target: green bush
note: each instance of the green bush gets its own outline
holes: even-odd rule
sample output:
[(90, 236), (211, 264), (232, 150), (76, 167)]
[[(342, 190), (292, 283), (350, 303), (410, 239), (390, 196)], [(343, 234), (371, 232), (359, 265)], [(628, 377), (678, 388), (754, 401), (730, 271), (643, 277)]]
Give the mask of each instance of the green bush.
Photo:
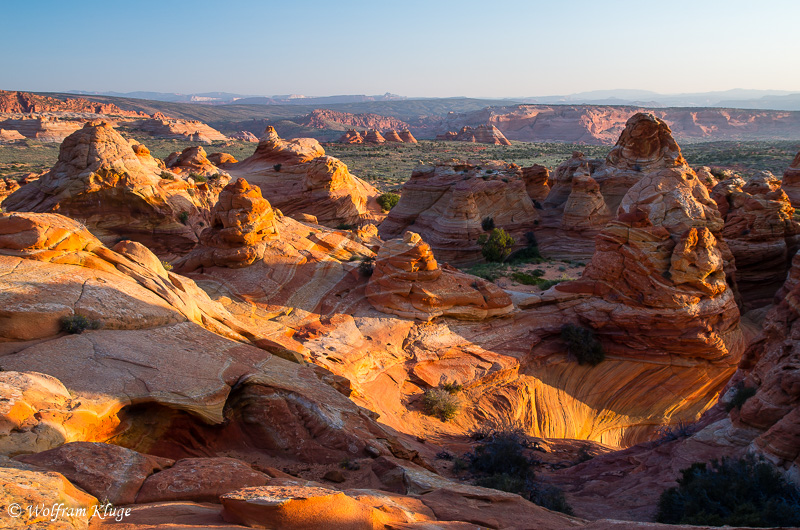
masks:
[(756, 394), (757, 390), (755, 387), (750, 387), (744, 386), (744, 382), (740, 381), (736, 386), (731, 400), (726, 405), (726, 411), (729, 412), (735, 408), (740, 409), (745, 402)]
[(463, 390), (463, 386), (457, 383), (453, 382), (451, 383), (447, 383), (440, 385), (440, 388), (451, 394), (457, 394)]
[(161, 179), (171, 180), (175, 180), (175, 175), (172, 173), (166, 171), (162, 171), (160, 174)]
[(526, 479), (518, 476), (513, 476), (506, 473), (502, 473), (485, 477), (481, 477), (475, 481), (475, 485), (479, 486), (503, 491), (511, 493), (521, 494), (525, 492), (526, 488)]
[(375, 262), (374, 258), (364, 258), (359, 265), (358, 268), (360, 274), (365, 277), (368, 277), (372, 275), (374, 271), (374, 266)]
[(453, 394), (443, 389), (435, 388), (425, 392), (423, 399), (423, 405), (425, 413), (432, 416), (438, 417), (442, 422), (446, 422), (456, 417), (460, 411), (461, 405), (460, 400)]
[(398, 203), (400, 199), (400, 195), (394, 193), (388, 192), (382, 194), (376, 199), (378, 203), (384, 211), (389, 211)]
[(178, 213), (178, 217), (179, 221), (183, 224), (187, 224), (189, 217), (189, 213), (185, 211)]
[(495, 227), (495, 223), (493, 218), (491, 217), (486, 217), (482, 220), (481, 225), (482, 229), (487, 232), (493, 230)]
[(351, 230), (355, 227), (354, 226), (353, 224), (344, 223), (340, 223), (340, 224), (336, 226), (336, 229), (343, 230)]
[(556, 486), (548, 485), (538, 484), (533, 487), (529, 494), (530, 500), (536, 504), (551, 510), (560, 512), (569, 515), (574, 515), (574, 510), (569, 504), (562, 490)]
[(167, 271), (171, 271), (174, 269), (173, 268), (172, 264), (165, 260), (161, 260), (162, 267)]
[(189, 177), (193, 179), (195, 183), (203, 183), (207, 182), (207, 178), (204, 176), (198, 173), (194, 172), (190, 172)]
[(572, 324), (565, 324), (561, 329), (561, 337), (567, 345), (569, 353), (573, 355), (577, 358), (579, 364), (589, 364), (594, 367), (605, 359), (605, 353), (603, 347), (596, 338), (592, 330)]
[(280, 172), (281, 168), (282, 168), (282, 164), (278, 163), (274, 165), (273, 168), (275, 172)]
[(102, 323), (96, 320), (92, 320), (83, 315), (76, 314), (74, 315), (62, 317), (60, 321), (60, 326), (62, 331), (71, 334), (81, 334), (83, 331), (100, 329), (102, 327)]
[(661, 523), (692, 525), (766, 527), (794, 527), (800, 525), (800, 492), (783, 478), (780, 472), (762, 458), (757, 460), (753, 455), (739, 459), (723, 458), (722, 462), (712, 461), (710, 466), (704, 463), (696, 463), (681, 471), (682, 476), (678, 480), (678, 486), (665, 490), (660, 497), (656, 520)]
[(488, 237), (484, 234), (478, 239), (478, 243), (482, 246), (481, 250), (482, 254), (487, 261), (496, 262), (502, 262), (508, 257), (515, 242), (514, 238), (502, 229), (494, 228)]

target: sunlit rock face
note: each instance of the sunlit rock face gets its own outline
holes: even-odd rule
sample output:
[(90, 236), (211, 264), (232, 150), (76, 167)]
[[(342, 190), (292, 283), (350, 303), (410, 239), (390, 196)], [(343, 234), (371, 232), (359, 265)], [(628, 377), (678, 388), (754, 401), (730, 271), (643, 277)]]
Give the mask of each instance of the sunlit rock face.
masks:
[(105, 242), (110, 244), (122, 238), (139, 241), (160, 254), (169, 255), (185, 253), (197, 243), (199, 232), (208, 225), (211, 206), (229, 177), (222, 175), (205, 183), (196, 183), (175, 173), (165, 171), (142, 145), (133, 146), (106, 122), (96, 121), (87, 124), (64, 140), (60, 149), (58, 161), (51, 170), (29, 186), (25, 186), (7, 198), (3, 204), (6, 210), (59, 213), (80, 220)]
[(230, 173), (236, 177), (246, 178), (249, 182), (258, 186), (266, 199), (276, 208), (287, 215), (306, 214), (315, 216), (320, 224), (333, 227), (343, 224), (359, 224), (378, 221), (383, 218), (380, 207), (375, 200), (379, 193), (375, 188), (350, 173), (346, 165), (334, 157), (326, 156), (324, 150), (317, 140), (306, 138), (282, 140), (272, 127), (267, 127), (253, 155), (238, 163), (227, 166)]
[(782, 187), (789, 197), (791, 202), (792, 206), (796, 208), (800, 207), (800, 152), (798, 152), (794, 159), (787, 169), (785, 170), (782, 181)]
[(502, 162), (452, 161), (448, 163), (418, 166), (403, 187), (400, 200), (379, 227), (380, 236), (385, 240), (398, 237), (407, 230), (417, 233), (429, 244), (437, 260), (455, 265), (477, 262), (483, 260), (479, 238), (494, 227), (503, 229), (515, 239), (514, 249), (519, 249), (528, 244), (539, 215), (531, 195), (541, 198), (547, 185), (547, 171), (529, 171), (526, 175), (525, 168)]
[[(609, 153), (605, 160), (588, 159), (581, 153), (575, 151), (571, 159), (560, 165), (554, 173), (552, 189), (544, 202), (540, 225), (535, 230), (541, 252), (548, 257), (571, 259), (588, 259), (594, 251), (594, 239), (608, 221), (615, 216), (623, 197), (631, 187), (648, 174), (664, 169), (681, 167), (689, 169), (667, 124), (651, 114), (637, 113), (629, 119), (616, 144)], [(594, 184), (588, 181), (587, 177), (593, 180)]]
[(794, 219), (794, 210), (786, 194), (781, 188), (781, 182), (769, 172), (762, 172), (746, 182), (737, 176), (718, 182), (711, 193), (725, 222), (721, 235), (731, 250), (736, 264), (736, 280), (744, 310), (768, 305), (787, 277), (791, 258), (797, 250), (800, 225)]

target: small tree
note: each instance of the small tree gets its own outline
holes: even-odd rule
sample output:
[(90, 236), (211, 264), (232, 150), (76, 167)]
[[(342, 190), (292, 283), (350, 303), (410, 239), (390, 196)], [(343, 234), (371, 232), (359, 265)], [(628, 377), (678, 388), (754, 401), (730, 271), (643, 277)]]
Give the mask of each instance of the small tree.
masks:
[(400, 199), (400, 195), (394, 193), (388, 192), (382, 194), (376, 199), (378, 203), (384, 211), (389, 211), (398, 203)]
[(478, 242), (481, 246), (481, 250), (482, 254), (487, 261), (500, 262), (504, 261), (510, 254), (515, 241), (513, 237), (508, 234), (505, 230), (498, 228), (493, 228), (488, 238), (485, 234), (479, 237)]
[(605, 353), (603, 347), (596, 338), (592, 330), (572, 324), (565, 324), (561, 329), (561, 337), (566, 343), (570, 354), (574, 355), (577, 359), (579, 364), (589, 364), (594, 367), (605, 359)]

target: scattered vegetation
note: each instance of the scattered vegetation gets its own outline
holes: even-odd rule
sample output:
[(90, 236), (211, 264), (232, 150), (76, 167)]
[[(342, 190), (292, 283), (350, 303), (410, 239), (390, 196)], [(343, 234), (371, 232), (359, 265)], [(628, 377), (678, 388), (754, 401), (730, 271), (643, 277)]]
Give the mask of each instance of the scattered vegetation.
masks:
[(165, 260), (161, 260), (161, 264), (166, 271), (172, 271), (173, 269), (173, 267), (171, 263)]
[(352, 224), (345, 223), (341, 223), (335, 227), (337, 228), (335, 229), (342, 230), (351, 230), (355, 228), (356, 227)]
[(482, 220), (481, 225), (482, 229), (487, 232), (492, 231), (495, 227), (495, 223), (493, 218), (491, 217), (486, 217)]
[(161, 171), (160, 175), (161, 179), (171, 180), (175, 180), (175, 176), (173, 173), (166, 171)]
[(453, 395), (457, 394), (463, 390), (463, 386), (457, 383), (453, 382), (451, 383), (447, 383), (440, 385), (440, 389), (444, 390)]
[(784, 479), (780, 472), (762, 458), (756, 459), (752, 454), (740, 459), (723, 458), (721, 462), (715, 460), (710, 464), (696, 463), (681, 471), (682, 476), (678, 480), (678, 485), (663, 492), (660, 498), (656, 520), (661, 523), (692, 525), (766, 527), (794, 527), (800, 525), (800, 491)]
[(494, 228), (488, 236), (485, 234), (480, 236), (478, 242), (481, 246), (481, 253), (487, 261), (494, 262), (503, 262), (510, 254), (515, 241), (513, 237), (509, 235), (506, 231), (500, 228)]
[(207, 177), (195, 172), (190, 172), (189, 177), (193, 179), (196, 184), (199, 183), (204, 183), (208, 181)]
[(356, 461), (351, 460), (348, 458), (346, 458), (340, 462), (339, 466), (344, 469), (349, 470), (355, 471), (360, 469), (360, 464)]
[(726, 411), (729, 412), (735, 409), (741, 409), (745, 402), (756, 394), (757, 390), (755, 387), (749, 387), (745, 386), (743, 381), (741, 381), (734, 387), (734, 393), (730, 401), (726, 405)]
[(178, 214), (178, 218), (179, 220), (182, 224), (186, 224), (187, 223), (189, 218), (189, 214), (187, 211), (183, 211)]
[(569, 353), (577, 358), (579, 365), (588, 364), (594, 367), (605, 359), (605, 353), (603, 347), (594, 335), (593, 330), (572, 324), (565, 324), (561, 329), (561, 337), (567, 345)]
[(375, 259), (371, 257), (369, 257), (361, 260), (361, 261), (358, 267), (359, 272), (362, 276), (366, 277), (370, 277), (374, 271)]
[(564, 279), (560, 279), (548, 280), (543, 278), (545, 271), (539, 269), (535, 269), (529, 273), (523, 272), (513, 272), (511, 275), (512, 279), (518, 283), (526, 285), (534, 285), (539, 287), (543, 290), (545, 290), (564, 281)]
[(62, 317), (60, 324), (61, 330), (69, 334), (80, 334), (84, 331), (89, 330), (96, 330), (102, 328), (102, 322), (90, 319), (83, 315), (75, 314), (74, 315)]
[(278, 163), (274, 165), (273, 168), (275, 172), (280, 172), (282, 167), (282, 164), (280, 163)]
[(378, 203), (384, 211), (388, 212), (398, 203), (400, 199), (400, 195), (396, 193), (387, 192), (382, 194), (376, 199)]
[(679, 420), (678, 424), (671, 426), (666, 424), (655, 431), (655, 441), (660, 445), (672, 441), (688, 437), (696, 432), (696, 425), (693, 423), (687, 423)]
[(423, 406), (426, 414), (439, 418), (442, 422), (446, 422), (455, 418), (459, 413), (461, 406), (460, 400), (456, 395), (441, 388), (434, 388), (425, 392), (423, 399)]

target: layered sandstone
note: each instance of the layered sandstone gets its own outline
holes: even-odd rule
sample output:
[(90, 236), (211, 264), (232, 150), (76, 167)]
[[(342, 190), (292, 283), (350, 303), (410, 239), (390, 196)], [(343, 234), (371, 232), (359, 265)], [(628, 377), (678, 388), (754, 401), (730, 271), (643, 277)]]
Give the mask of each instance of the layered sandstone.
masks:
[(382, 134), (378, 131), (374, 129), (369, 129), (364, 132), (363, 139), (363, 143), (371, 143), (376, 144), (385, 143), (386, 141)]
[(794, 208), (800, 207), (800, 152), (798, 152), (793, 161), (785, 171), (783, 175), (782, 184), (783, 189), (789, 197), (791, 203)]
[(665, 168), (682, 167), (690, 171), (667, 124), (653, 115), (640, 113), (630, 117), (616, 144), (604, 161), (593, 159), (586, 159), (582, 153), (575, 152), (571, 159), (560, 165), (555, 171), (552, 188), (543, 205), (542, 219), (536, 233), (541, 252), (548, 257), (588, 259), (594, 251), (594, 239), (609, 219), (615, 215), (623, 197), (630, 188), (647, 175)]
[(354, 144), (359, 144), (363, 143), (364, 139), (361, 133), (355, 130), (348, 130), (345, 134), (340, 137), (338, 141), (339, 143)]
[(172, 153), (165, 161), (166, 167), (175, 174), (184, 176), (199, 175), (205, 177), (219, 177), (222, 173), (218, 167), (212, 163), (203, 147), (199, 146), (185, 148), (181, 153)]
[(289, 216), (298, 213), (314, 215), (322, 225), (335, 226), (342, 224), (360, 224), (367, 220), (382, 218), (380, 206), (374, 201), (379, 194), (374, 187), (351, 174), (344, 163), (334, 157), (326, 156), (323, 148), (316, 140), (305, 138), (289, 140), (282, 140), (272, 127), (268, 127), (253, 155), (238, 164), (229, 166), (229, 172), (236, 177), (243, 177), (257, 185), (273, 206)]
[(229, 136), (231, 139), (253, 143), (257, 143), (259, 140), (256, 135), (249, 131), (239, 131)]
[(135, 150), (112, 126), (104, 122), (90, 122), (66, 139), (61, 145), (58, 161), (50, 171), (37, 180), (15, 192), (4, 201), (4, 208), (13, 211), (54, 212), (80, 219), (105, 241), (112, 241), (121, 237), (143, 242), (156, 251), (166, 254), (180, 253), (189, 250), (197, 241), (197, 234), (208, 224), (210, 208), (226, 179), (222, 178), (196, 185), (190, 182), (162, 172), (156, 160), (139, 148)]
[(135, 117), (147, 116), (141, 112), (135, 111), (126, 111), (113, 104), (107, 104), (89, 101), (83, 98), (68, 98), (61, 100), (52, 97), (24, 92), (0, 91), (0, 113), (9, 113), (13, 114), (26, 113), (60, 112), (83, 113)]
[(465, 126), (456, 133), (450, 131), (441, 135), (437, 135), (436, 139), (441, 140), (462, 141), (466, 142), (491, 144), (498, 145), (511, 145), (510, 141), (493, 125), (489, 124), (487, 125), (481, 125), (474, 127)]
[(400, 200), (379, 228), (382, 239), (396, 238), (409, 228), (418, 233), (430, 246), (439, 261), (461, 264), (479, 261), (483, 258), (478, 238), (485, 233), (489, 222), (511, 234), (515, 241), (514, 249), (527, 245), (526, 233), (532, 230), (539, 217), (528, 188), (538, 197), (542, 196), (541, 172), (538, 178), (530, 174), (526, 182), (525, 170), (516, 165), (500, 162), (452, 161), (448, 163), (418, 166), (403, 187)]
[(29, 139), (45, 142), (60, 142), (74, 132), (82, 128), (85, 122), (77, 120), (60, 119), (55, 117), (45, 116), (38, 117), (24, 116), (20, 118), (10, 118), (0, 121), (0, 128), (5, 129)]
[(352, 129), (356, 128), (381, 130), (390, 129), (394, 129), (399, 130), (408, 129), (409, 125), (401, 120), (391, 117), (368, 113), (358, 114), (354, 114), (325, 109), (316, 109), (298, 122), (301, 126), (323, 129), (337, 129), (342, 130), (341, 127), (346, 126)]
[(208, 143), (215, 141), (223, 141), (228, 139), (227, 137), (215, 129), (204, 123), (196, 120), (185, 120), (171, 119), (167, 118), (162, 116), (137, 121), (132, 124), (137, 130), (148, 133), (152, 136), (162, 138), (188, 140), (193, 142)]
[(741, 178), (735, 177), (724, 180), (715, 186), (711, 195), (725, 221), (722, 236), (729, 247), (735, 260), (737, 286), (746, 310), (769, 304), (777, 291), (785, 281), (792, 257), (797, 250), (800, 225), (794, 219), (794, 210), (786, 194), (781, 188), (781, 182), (769, 172), (762, 172), (745, 183)]
[(470, 320), (478, 320), (510, 313), (514, 308), (508, 295), (492, 283), (466, 275), (450, 267), (439, 267), (429, 246), (417, 233), (406, 232), (403, 238), (387, 241), (378, 252), (375, 262), (375, 269), (367, 285), (366, 296), (375, 308), (383, 312), (427, 321), (440, 316), (447, 316)]
[(413, 135), (408, 129), (404, 129), (404, 130), (399, 131), (399, 136), (402, 142), (407, 143), (418, 143), (416, 138)]
[(16, 130), (8, 130), (0, 128), (0, 143), (14, 143), (25, 139), (25, 136)]

